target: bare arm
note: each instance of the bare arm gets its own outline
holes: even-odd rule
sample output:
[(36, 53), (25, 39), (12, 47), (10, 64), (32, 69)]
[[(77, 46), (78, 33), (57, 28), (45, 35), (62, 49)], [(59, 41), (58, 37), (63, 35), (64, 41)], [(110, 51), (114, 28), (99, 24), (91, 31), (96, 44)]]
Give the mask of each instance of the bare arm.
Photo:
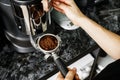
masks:
[(59, 11), (65, 14), (66, 14), (67, 17), (76, 25), (81, 26), (81, 28), (87, 32), (97, 43), (102, 49), (112, 57), (115, 59), (120, 59), (120, 36), (104, 28), (100, 25), (95, 22), (84, 15), (78, 8), (74, 2), (74, 0), (54, 0), (53, 3), (54, 8)]
[(85, 18), (79, 20), (80, 22), (80, 24), (79, 24), (81, 27), (83, 29), (95, 40), (102, 49), (112, 57), (115, 59), (120, 59), (120, 36), (104, 28), (100, 25), (89, 19), (90, 18), (85, 17)]

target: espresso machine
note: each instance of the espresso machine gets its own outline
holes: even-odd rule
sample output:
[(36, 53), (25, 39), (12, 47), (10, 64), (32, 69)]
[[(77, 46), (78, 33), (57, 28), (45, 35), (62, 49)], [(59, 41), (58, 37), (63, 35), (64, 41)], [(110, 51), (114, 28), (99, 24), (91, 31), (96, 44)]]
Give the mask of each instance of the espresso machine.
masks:
[(1, 11), (0, 15), (2, 22), (3, 20), (3, 26), (2, 24), (5, 34), (5, 35), (10, 42), (11, 44), (12, 42), (12, 48), (16, 51), (22, 53), (26, 53), (35, 51), (34, 44), (32, 44), (33, 41), (35, 37), (40, 35), (48, 31), (50, 32), (50, 30), (48, 29), (54, 30), (54, 26), (51, 26), (50, 12), (44, 12), (43, 10), (43, 6), (41, 2), (41, 0), (0, 0), (0, 13)]

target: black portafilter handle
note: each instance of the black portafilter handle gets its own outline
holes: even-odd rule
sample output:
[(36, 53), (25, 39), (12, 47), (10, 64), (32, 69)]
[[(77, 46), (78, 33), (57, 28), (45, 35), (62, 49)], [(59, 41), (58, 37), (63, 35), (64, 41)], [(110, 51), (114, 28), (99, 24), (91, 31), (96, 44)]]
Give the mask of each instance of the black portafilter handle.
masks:
[(61, 59), (62, 58), (58, 58), (55, 60), (54, 61), (56, 64), (61, 73), (62, 73), (63, 77), (65, 77), (67, 75), (68, 71), (68, 70), (65, 64)]
[[(56, 63), (56, 65), (60, 71), (64, 78), (65, 78), (66, 74), (67, 76), (68, 70), (68, 69), (66, 65), (60, 57), (59, 57), (55, 54), (53, 54), (53, 58), (55, 63)], [(75, 78), (72, 80), (77, 80)]]

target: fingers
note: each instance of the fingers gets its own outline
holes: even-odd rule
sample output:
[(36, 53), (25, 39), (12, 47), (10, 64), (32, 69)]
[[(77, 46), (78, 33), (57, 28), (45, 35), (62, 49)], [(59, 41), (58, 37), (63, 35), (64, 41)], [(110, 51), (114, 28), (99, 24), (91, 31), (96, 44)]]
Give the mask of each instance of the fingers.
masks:
[(64, 14), (64, 10), (59, 7), (58, 5), (62, 5), (58, 2), (55, 2), (51, 4), (53, 5), (51, 6), (55, 7), (53, 8), (60, 12)]
[(80, 79), (77, 73), (76, 74), (77, 70), (76, 68), (71, 69), (75, 72), (75, 78), (76, 80), (80, 80)]
[(64, 14), (65, 12), (61, 9), (56, 7), (53, 9), (55, 9), (60, 12)]
[(65, 4), (69, 4), (74, 1), (72, 0), (56, 0)]
[(65, 78), (65, 80), (73, 80), (76, 73), (76, 69), (74, 67), (71, 71), (70, 69)]
[(76, 80), (80, 80), (79, 76), (77, 75), (79, 74), (75, 74), (75, 78)]
[(66, 4), (59, 2), (53, 2), (52, 5), (54, 8), (55, 9), (60, 12), (64, 14), (67, 7)]
[(75, 80), (80, 80), (80, 79), (76, 72), (77, 71), (76, 68), (72, 68), (74, 69), (69, 69), (69, 71), (66, 76), (65, 79), (60, 72), (58, 73), (57, 80), (73, 80), (75, 77)]
[(59, 71), (57, 78), (57, 80), (64, 80), (64, 78), (60, 72)]
[(68, 76), (67, 74), (65, 80), (73, 80), (75, 76), (75, 80), (80, 80), (80, 79), (77, 73), (76, 74), (77, 70), (76, 68), (72, 68), (74, 69), (69, 69)]

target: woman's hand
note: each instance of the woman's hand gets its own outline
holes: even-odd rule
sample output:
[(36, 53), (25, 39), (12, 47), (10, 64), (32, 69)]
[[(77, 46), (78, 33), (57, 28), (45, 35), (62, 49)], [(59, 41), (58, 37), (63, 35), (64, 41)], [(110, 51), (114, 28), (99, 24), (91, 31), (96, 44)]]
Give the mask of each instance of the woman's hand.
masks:
[(79, 77), (76, 72), (76, 68), (72, 68), (74, 69), (69, 69), (69, 71), (66, 76), (65, 79), (60, 72), (59, 72), (56, 80), (73, 80), (75, 76), (75, 78), (76, 80), (80, 80)]
[(73, 1), (75, 0), (52, 0), (51, 3), (52, 1), (52, 5), (54, 8), (55, 9), (60, 12), (64, 13), (74, 24), (79, 26), (79, 19), (86, 16), (84, 16), (84, 15), (77, 6), (75, 2)]

